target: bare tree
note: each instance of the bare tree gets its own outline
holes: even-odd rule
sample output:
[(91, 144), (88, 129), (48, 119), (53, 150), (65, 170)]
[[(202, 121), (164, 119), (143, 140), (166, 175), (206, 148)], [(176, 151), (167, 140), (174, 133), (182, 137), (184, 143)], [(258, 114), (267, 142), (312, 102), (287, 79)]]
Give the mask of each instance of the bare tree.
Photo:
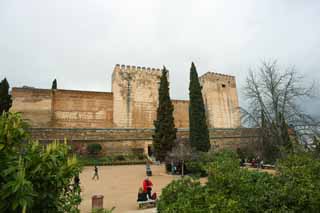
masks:
[(181, 164), (181, 175), (183, 178), (184, 174), (184, 168), (185, 162), (191, 158), (192, 156), (192, 148), (191, 148), (189, 140), (186, 138), (177, 138), (176, 141), (175, 145), (171, 151), (171, 152), (168, 153), (168, 157), (167, 160), (177, 162)]
[(288, 69), (281, 71), (277, 65), (276, 60), (271, 62), (263, 62), (259, 69), (254, 71), (250, 70), (249, 74), (246, 80), (246, 84), (244, 90), (244, 94), (248, 101), (248, 109), (242, 109), (242, 121), (247, 124), (254, 127), (262, 127), (267, 130), (269, 135), (273, 136), (277, 141), (281, 143), (281, 136), (283, 133), (284, 123), (288, 123), (289, 127), (294, 129), (300, 140), (300, 142), (304, 142), (302, 136), (306, 134), (319, 135), (319, 123), (311, 116), (302, 110), (299, 105), (308, 98), (314, 98), (314, 84), (312, 84), (308, 87), (304, 86), (303, 77), (298, 75), (298, 74), (294, 68)]

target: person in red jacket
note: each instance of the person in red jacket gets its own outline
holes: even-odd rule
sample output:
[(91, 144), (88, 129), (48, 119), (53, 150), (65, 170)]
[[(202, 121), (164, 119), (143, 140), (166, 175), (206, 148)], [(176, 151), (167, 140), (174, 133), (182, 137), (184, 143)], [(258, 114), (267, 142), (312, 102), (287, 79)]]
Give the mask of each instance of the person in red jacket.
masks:
[(148, 199), (151, 199), (152, 197), (151, 193), (153, 184), (152, 183), (149, 179), (149, 178), (150, 177), (146, 176), (143, 182), (143, 190), (147, 195)]

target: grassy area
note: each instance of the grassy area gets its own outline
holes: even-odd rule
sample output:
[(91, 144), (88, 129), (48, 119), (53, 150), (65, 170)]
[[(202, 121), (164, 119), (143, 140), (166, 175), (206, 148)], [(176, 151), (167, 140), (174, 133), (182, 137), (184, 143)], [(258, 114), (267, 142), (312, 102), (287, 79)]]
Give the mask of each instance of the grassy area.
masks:
[(146, 157), (142, 154), (128, 154), (124, 155), (119, 155), (99, 156), (94, 156), (90, 155), (82, 156), (78, 156), (78, 159), (83, 166), (100, 165), (126, 165), (141, 164), (145, 164), (146, 162)]

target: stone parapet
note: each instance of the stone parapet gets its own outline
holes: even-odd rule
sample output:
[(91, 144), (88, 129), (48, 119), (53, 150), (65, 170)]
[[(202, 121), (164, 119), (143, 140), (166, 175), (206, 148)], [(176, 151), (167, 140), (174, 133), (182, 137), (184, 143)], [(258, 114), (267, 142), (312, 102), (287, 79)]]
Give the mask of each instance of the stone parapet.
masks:
[[(62, 141), (66, 140), (73, 146), (85, 151), (87, 144), (94, 143), (98, 143), (102, 145), (104, 153), (120, 153), (125, 154), (137, 150), (147, 153), (148, 152), (148, 148), (152, 143), (152, 136), (154, 132), (154, 129), (143, 128), (137, 129), (127, 128), (129, 129), (117, 129), (113, 128), (107, 129), (103, 128), (97, 129), (79, 128), (75, 129), (71, 128), (32, 128), (30, 131), (32, 138), (43, 143), (47, 143), (54, 140)], [(225, 129), (222, 128), (218, 129), (209, 129), (210, 136), (210, 140), (212, 147), (220, 149), (223, 148), (229, 148), (234, 149), (240, 147), (249, 143), (253, 143), (259, 140), (259, 133), (258, 129), (237, 128), (233, 129)], [(189, 137), (189, 129), (178, 129), (177, 136), (180, 137)]]

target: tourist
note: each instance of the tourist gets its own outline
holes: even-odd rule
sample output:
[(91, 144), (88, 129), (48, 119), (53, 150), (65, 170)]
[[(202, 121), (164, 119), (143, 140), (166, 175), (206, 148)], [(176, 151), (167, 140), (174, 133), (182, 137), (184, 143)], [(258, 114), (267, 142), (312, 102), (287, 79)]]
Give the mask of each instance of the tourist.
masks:
[(151, 181), (150, 181), (148, 176), (146, 176), (143, 182), (143, 191), (147, 194), (147, 198), (150, 199), (152, 198), (151, 191), (152, 191), (152, 187), (153, 185)]
[(138, 197), (137, 201), (147, 201), (147, 193), (145, 193), (142, 187), (140, 187), (138, 193)]
[(256, 159), (254, 157), (251, 162), (251, 165), (254, 169), (256, 166)]
[(76, 188), (80, 186), (80, 180), (79, 175), (76, 175), (74, 178), (74, 187)]
[(263, 169), (264, 169), (264, 161), (262, 159), (260, 162), (260, 168)]
[(92, 180), (95, 180), (97, 177), (97, 180), (99, 180), (98, 169), (98, 168), (95, 164), (94, 169), (94, 174), (92, 178)]
[(240, 163), (240, 167), (244, 167), (245, 165), (245, 160), (242, 158), (241, 157)]
[(149, 162), (147, 162), (146, 167), (146, 175), (148, 176), (152, 176), (152, 172)]

